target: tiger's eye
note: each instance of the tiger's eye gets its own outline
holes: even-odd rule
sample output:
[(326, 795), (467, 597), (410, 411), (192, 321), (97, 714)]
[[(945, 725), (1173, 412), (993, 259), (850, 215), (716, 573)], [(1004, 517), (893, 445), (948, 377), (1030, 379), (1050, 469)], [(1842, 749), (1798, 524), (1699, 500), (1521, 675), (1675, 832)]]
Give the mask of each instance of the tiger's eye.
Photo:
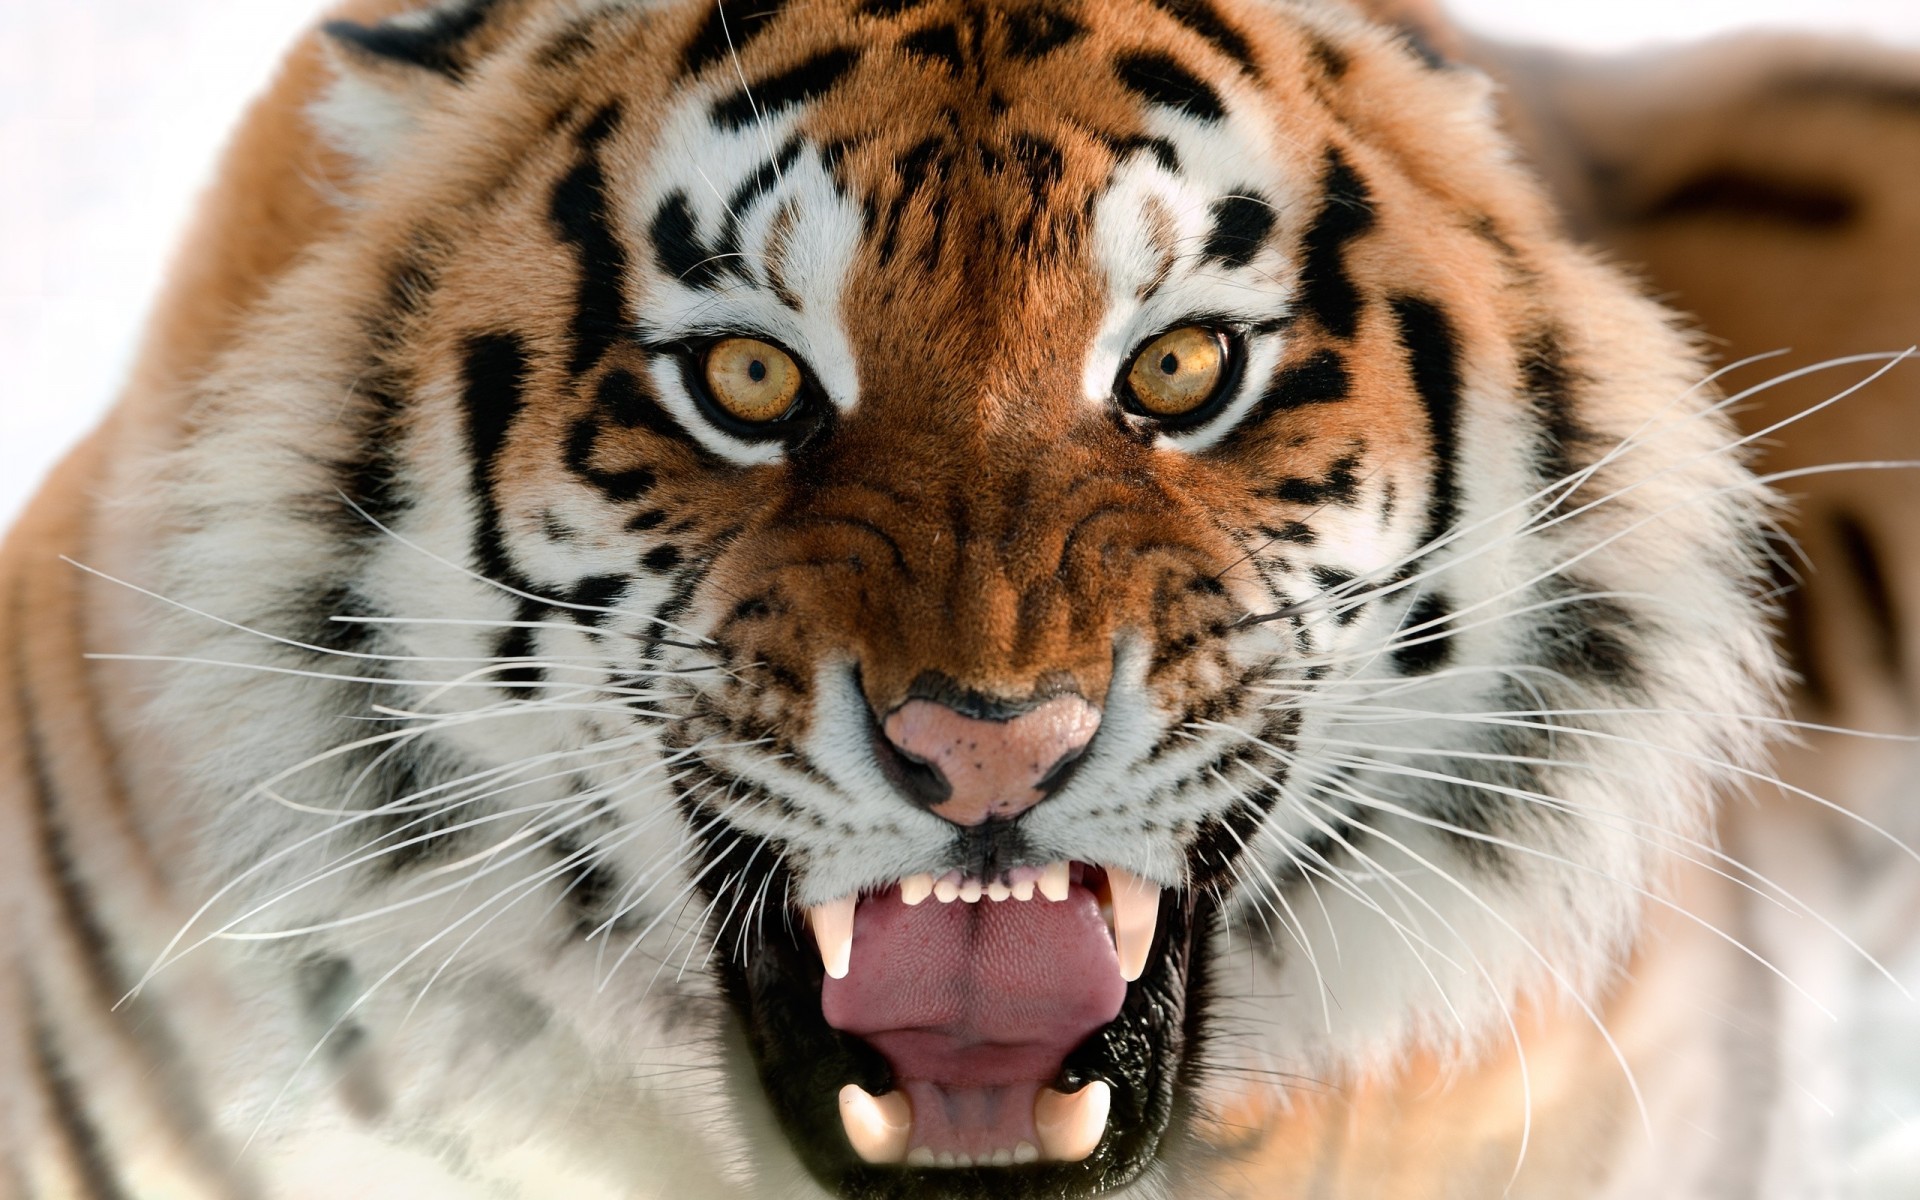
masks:
[(727, 415), (748, 424), (767, 424), (791, 413), (803, 382), (803, 371), (790, 355), (773, 344), (751, 338), (735, 337), (716, 342), (707, 353), (704, 366), (705, 383), (712, 398)]
[(1195, 325), (1170, 331), (1147, 345), (1134, 359), (1127, 376), (1127, 386), (1134, 401), (1145, 414), (1158, 417), (1179, 417), (1193, 414), (1215, 396), (1225, 375), (1227, 358), (1224, 339), (1216, 332)]

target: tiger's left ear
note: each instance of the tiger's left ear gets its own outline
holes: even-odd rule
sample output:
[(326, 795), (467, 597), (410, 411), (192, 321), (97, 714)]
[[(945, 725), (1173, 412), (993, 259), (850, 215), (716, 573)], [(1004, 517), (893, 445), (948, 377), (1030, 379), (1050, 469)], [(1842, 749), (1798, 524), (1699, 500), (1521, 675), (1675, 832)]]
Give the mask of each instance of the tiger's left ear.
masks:
[(1459, 31), (1446, 14), (1441, 0), (1353, 0), (1353, 5), (1371, 19), (1397, 30), (1407, 45), (1431, 65), (1438, 66), (1463, 60), (1466, 49)]
[(511, 6), (510, 0), (446, 0), (372, 24), (337, 19), (323, 24), (337, 76), (332, 85), (311, 107), (311, 115), (330, 142), (368, 171), (385, 166), (416, 127), (420, 114), (463, 84), (495, 42), (500, 11)]

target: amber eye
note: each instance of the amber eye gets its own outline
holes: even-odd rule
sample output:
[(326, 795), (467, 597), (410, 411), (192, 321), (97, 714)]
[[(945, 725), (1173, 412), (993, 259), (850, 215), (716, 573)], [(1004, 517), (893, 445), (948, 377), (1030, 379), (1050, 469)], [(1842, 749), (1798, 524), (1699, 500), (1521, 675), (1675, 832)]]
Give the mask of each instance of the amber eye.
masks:
[(750, 425), (765, 425), (787, 416), (793, 409), (805, 379), (802, 370), (792, 357), (779, 347), (753, 338), (733, 337), (716, 342), (706, 353), (703, 370), (706, 387), (715, 404), (728, 416)]
[(1218, 394), (1227, 375), (1228, 347), (1225, 339), (1219, 332), (1198, 326), (1187, 326), (1163, 334), (1139, 351), (1128, 370), (1125, 383), (1130, 398), (1143, 415), (1159, 418), (1180, 418), (1194, 415)]

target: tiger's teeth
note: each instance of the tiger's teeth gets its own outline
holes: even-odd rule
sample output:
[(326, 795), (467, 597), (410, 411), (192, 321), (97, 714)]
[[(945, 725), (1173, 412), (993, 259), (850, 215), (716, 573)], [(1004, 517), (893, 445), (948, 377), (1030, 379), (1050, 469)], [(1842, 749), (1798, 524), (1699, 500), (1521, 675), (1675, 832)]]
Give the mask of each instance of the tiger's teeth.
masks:
[(1063, 861), (1052, 863), (1045, 867), (1038, 883), (1039, 890), (1048, 900), (1056, 902), (1065, 901), (1068, 897), (1070, 885), (1069, 864)]
[(855, 1152), (868, 1164), (898, 1164), (906, 1161), (913, 1121), (910, 1102), (903, 1093), (896, 1091), (875, 1097), (856, 1085), (848, 1084), (839, 1092), (839, 1109), (846, 1135)]
[(1161, 886), (1117, 868), (1108, 867), (1106, 871), (1111, 892), (1112, 929), (1122, 977), (1129, 982), (1137, 981), (1143, 972), (1155, 937), (1161, 893)]
[(1030, 901), (1035, 893), (1036, 881), (1031, 878), (1021, 878), (1014, 881), (1011, 886), (1012, 897), (1021, 902)]
[(958, 877), (950, 873), (937, 880), (934, 887), (934, 897), (943, 904), (953, 902), (960, 895), (960, 886)]
[(1104, 1136), (1111, 1102), (1111, 1088), (1104, 1082), (1095, 1080), (1073, 1094), (1065, 1094), (1043, 1086), (1035, 1099), (1034, 1118), (1039, 1141), (1040, 1157), (1053, 1161), (1076, 1162), (1088, 1158)]
[(904, 904), (908, 906), (916, 906), (925, 901), (934, 892), (934, 880), (930, 874), (922, 873), (902, 879), (900, 885), (901, 897)]
[(834, 979), (844, 979), (849, 972), (857, 896), (848, 896), (824, 905), (815, 906), (809, 910), (809, 922), (815, 937), (826, 973)]
[(963, 902), (971, 904), (978, 902), (983, 893), (983, 886), (980, 880), (971, 877), (964, 880), (960, 886), (959, 897)]
[(1004, 902), (1012, 896), (1012, 890), (1007, 883), (996, 880), (986, 886), (986, 894), (988, 899), (993, 902)]
[(1013, 1152), (1013, 1163), (1018, 1164), (1026, 1164), (1038, 1161), (1039, 1155), (1039, 1150), (1033, 1143), (1023, 1140), (1018, 1143)]

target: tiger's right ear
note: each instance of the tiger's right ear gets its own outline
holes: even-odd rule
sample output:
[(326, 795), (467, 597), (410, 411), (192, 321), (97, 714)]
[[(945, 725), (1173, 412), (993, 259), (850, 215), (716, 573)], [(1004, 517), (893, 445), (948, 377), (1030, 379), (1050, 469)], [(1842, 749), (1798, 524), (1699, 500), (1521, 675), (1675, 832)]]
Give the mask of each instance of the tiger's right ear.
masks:
[(376, 171), (390, 161), (416, 127), (421, 113), (461, 85), (495, 39), (488, 35), (503, 0), (446, 0), (369, 25), (342, 19), (323, 24), (336, 69), (336, 80), (311, 107), (311, 115), (330, 142), (358, 163), (363, 170)]

